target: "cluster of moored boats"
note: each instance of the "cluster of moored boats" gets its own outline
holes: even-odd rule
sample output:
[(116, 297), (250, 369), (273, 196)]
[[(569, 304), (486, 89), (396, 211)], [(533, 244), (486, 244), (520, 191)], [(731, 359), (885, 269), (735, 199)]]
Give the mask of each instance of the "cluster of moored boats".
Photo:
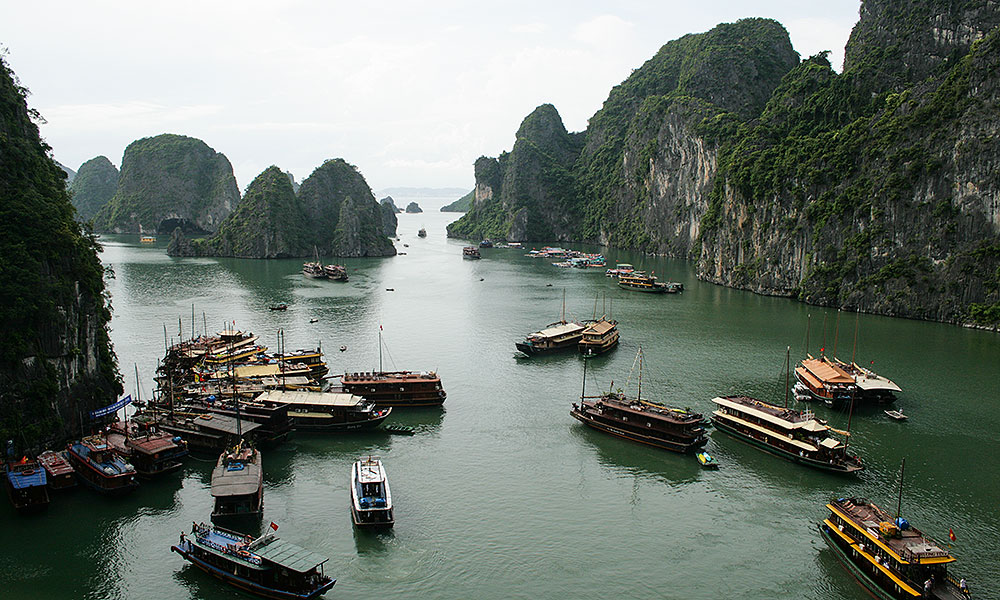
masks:
[[(705, 450), (710, 426), (750, 445), (787, 460), (826, 471), (847, 474), (857, 473), (864, 468), (862, 460), (849, 449), (850, 430), (839, 431), (810, 411), (789, 407), (789, 392), (799, 401), (820, 401), (830, 405), (846, 402), (851, 412), (855, 402), (892, 403), (901, 389), (897, 384), (867, 368), (832, 357), (807, 355), (794, 369), (796, 384), (790, 389), (790, 351), (786, 355), (784, 404), (778, 405), (745, 395), (718, 396), (712, 399), (713, 410), (709, 418), (688, 408), (672, 407), (642, 395), (642, 351), (640, 347), (633, 369), (638, 366), (637, 391), (633, 397), (621, 389), (612, 389), (593, 396), (586, 393), (587, 361), (584, 361), (584, 389), (578, 402), (573, 403), (569, 414), (588, 427), (624, 439), (680, 453), (693, 453), (704, 468), (717, 469), (720, 463)], [(880, 598), (968, 598), (968, 585), (947, 575), (947, 566), (956, 560), (936, 542), (912, 526), (898, 512), (893, 517), (867, 499), (840, 498), (827, 505), (831, 515), (819, 525), (823, 537), (855, 576)], [(617, 322), (602, 318), (580, 323), (568, 322), (564, 318), (516, 343), (517, 349), (527, 356), (575, 348), (588, 357), (612, 348), (618, 343)], [(589, 331), (595, 340), (605, 338), (609, 344), (588, 346), (584, 343)], [(884, 411), (892, 418), (905, 418), (900, 409)]]
[[(50, 494), (82, 483), (105, 495), (123, 495), (139, 488), (138, 478), (154, 478), (178, 470), (189, 450), (218, 456), (211, 477), (212, 512), (208, 524), (195, 522), (172, 549), (197, 567), (237, 587), (272, 598), (315, 598), (336, 583), (322, 571), (327, 559), (278, 538), (273, 522), (259, 538), (239, 532), (260, 528), (263, 511), (263, 468), (261, 448), (284, 440), (292, 431), (345, 432), (379, 427), (396, 407), (441, 406), (447, 395), (434, 372), (384, 371), (352, 372), (339, 376), (339, 385), (330, 385), (321, 349), (269, 353), (253, 334), (228, 327), (217, 335), (193, 338), (169, 346), (157, 374), (158, 389), (147, 403), (127, 398), (91, 413), (96, 431), (68, 444), (65, 450), (44, 452), (35, 459), (8, 460), (4, 483), (13, 504), (20, 512), (35, 512), (48, 506)], [(379, 458), (359, 458), (350, 471), (350, 513), (358, 527), (391, 527), (395, 521), (386, 471)], [(124, 421), (104, 422), (132, 402), (138, 410)], [(388, 433), (413, 434), (413, 429), (400, 425), (385, 428)], [(11, 443), (7, 455), (14, 456)]]

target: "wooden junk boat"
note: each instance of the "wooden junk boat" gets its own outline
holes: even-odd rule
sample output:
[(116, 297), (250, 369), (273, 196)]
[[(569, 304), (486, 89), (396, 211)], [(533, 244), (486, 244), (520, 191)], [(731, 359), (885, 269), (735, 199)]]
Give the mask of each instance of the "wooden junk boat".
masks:
[(797, 394), (804, 392), (808, 397), (830, 404), (845, 402), (849, 402), (859, 394), (854, 377), (840, 366), (824, 358), (815, 358), (809, 355), (796, 368), (794, 372), (798, 383), (796, 390)]
[(345, 392), (373, 401), (377, 407), (401, 407), (442, 406), (447, 396), (439, 376), (433, 371), (424, 372), (396, 371), (390, 372), (379, 371), (346, 373), (341, 378), (341, 384)]
[(322, 568), (327, 558), (280, 539), (274, 535), (275, 525), (271, 525), (266, 534), (257, 539), (219, 527), (202, 523), (193, 525), (190, 535), (181, 532), (180, 542), (170, 548), (203, 571), (233, 586), (263, 597), (282, 600), (305, 600), (319, 597), (337, 582), (325, 574)]
[[(637, 357), (640, 375), (636, 398), (629, 398), (622, 392), (607, 392), (597, 396), (586, 396), (584, 391), (581, 395), (579, 404), (573, 403), (570, 415), (590, 427), (622, 438), (681, 453), (694, 452), (707, 443), (706, 422), (701, 414), (667, 406), (642, 399), (641, 392), (641, 376), (642, 354), (640, 347)], [(586, 375), (586, 362), (584, 362), (584, 383)]]
[(49, 489), (53, 491), (71, 488), (77, 486), (77, 480), (73, 467), (70, 465), (63, 452), (57, 452), (49, 450), (42, 453), (38, 456), (38, 462), (46, 470)]
[(618, 276), (618, 286), (623, 289), (649, 293), (677, 293), (683, 291), (683, 284), (674, 282), (659, 282), (654, 275), (645, 275), (645, 273), (638, 271), (634, 271), (630, 273), (620, 273)]
[(343, 265), (330, 264), (323, 267), (324, 272), (326, 277), (331, 280), (345, 282), (349, 280), (347, 270)]
[(391, 413), (392, 407), (376, 408), (375, 402), (366, 398), (348, 393), (272, 390), (261, 393), (256, 399), (256, 403), (288, 405), (288, 418), (295, 430), (326, 432), (338, 432), (373, 429), (379, 426)]
[(617, 327), (618, 322), (603, 316), (599, 319), (588, 323), (582, 332), (578, 346), (579, 352), (585, 356), (594, 356), (605, 353), (618, 345), (619, 341), (619, 333)]
[(392, 499), (385, 469), (381, 461), (376, 458), (369, 457), (357, 461), (353, 464), (351, 474), (351, 511), (354, 524), (360, 527), (393, 527), (394, 521)]
[(211, 477), (211, 493), (214, 499), (214, 508), (211, 516), (213, 523), (237, 522), (241, 520), (258, 518), (262, 515), (263, 495), (263, 482), (261, 460), (261, 453), (250, 444), (243, 441), (220, 455)]
[(566, 320), (565, 307), (565, 292), (564, 290), (561, 313), (559, 321), (550, 324), (544, 329), (527, 335), (523, 341), (515, 343), (516, 349), (528, 356), (562, 350), (579, 346), (584, 330), (589, 323), (570, 322)]
[(33, 513), (47, 508), (49, 500), (46, 472), (37, 461), (24, 457), (18, 461), (11, 461), (6, 463), (4, 477), (6, 490), (12, 504), (17, 511), (23, 514)]
[(463, 258), (468, 259), (480, 259), (481, 255), (478, 248), (474, 246), (467, 246), (463, 248)]
[(133, 491), (138, 487), (133, 466), (114, 452), (103, 435), (93, 435), (71, 443), (67, 449), (67, 457), (82, 481), (89, 487), (101, 493), (109, 495), (124, 495)]
[(853, 362), (848, 363), (835, 358), (830, 361), (853, 378), (857, 389), (857, 400), (890, 403), (896, 400), (896, 395), (902, 391), (900, 387), (891, 380)]
[(860, 458), (848, 453), (845, 443), (829, 435), (832, 428), (818, 421), (811, 411), (800, 411), (773, 405), (747, 396), (730, 396), (712, 398), (717, 407), (710, 418), (717, 428), (739, 439), (766, 451), (794, 462), (834, 472), (853, 473), (863, 469)]
[(108, 445), (123, 458), (131, 463), (139, 477), (150, 478), (175, 471), (182, 467), (182, 459), (188, 455), (188, 445), (180, 436), (157, 429), (152, 418), (138, 417), (125, 422), (119, 421), (112, 423), (106, 437)]
[(902, 468), (900, 478), (900, 497), (895, 517), (869, 500), (862, 498), (839, 498), (828, 502), (829, 516), (818, 525), (823, 538), (854, 577), (879, 600), (915, 600), (919, 598), (932, 598), (940, 600), (965, 600), (971, 596), (970, 591), (947, 572), (948, 566), (957, 560), (938, 543), (911, 525), (900, 514), (902, 495)]

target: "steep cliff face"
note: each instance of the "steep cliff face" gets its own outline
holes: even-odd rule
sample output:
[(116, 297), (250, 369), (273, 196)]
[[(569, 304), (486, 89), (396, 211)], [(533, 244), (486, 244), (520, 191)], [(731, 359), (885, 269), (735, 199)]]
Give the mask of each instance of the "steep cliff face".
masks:
[(111, 161), (102, 155), (83, 163), (79, 169), (70, 186), (73, 205), (76, 209), (78, 219), (83, 222), (90, 221), (111, 200), (117, 189), (119, 173)]
[[(897, 79), (890, 88), (904, 91), (871, 94), (870, 65), (847, 61), (856, 68), (837, 75), (819, 60), (808, 61), (788, 75), (759, 122), (728, 141), (704, 226), (699, 268), (704, 279), (765, 293), (792, 295), (809, 302), (906, 317), (994, 325), (1000, 322), (1000, 127), (995, 118), (1000, 106), (1000, 30), (995, 29), (963, 55), (938, 63), (930, 76), (918, 68), (915, 81)], [(918, 48), (927, 31), (907, 30), (910, 37), (894, 38), (898, 31), (867, 22), (869, 4), (880, 9), (883, 3), (865, 3), (857, 29), (896, 48)], [(966, 3), (957, 13), (949, 12), (952, 3), (921, 3), (922, 9), (937, 8), (943, 12), (921, 22), (952, 22), (974, 3), (984, 23), (996, 22), (999, 6), (992, 2)], [(939, 45), (928, 46), (931, 64)]]
[(545, 104), (535, 109), (520, 125), (512, 151), (494, 159), (484, 157), (477, 160), (475, 198), (471, 210), (446, 228), (450, 237), (506, 239), (512, 241), (545, 240), (568, 240), (577, 237), (581, 206), (571, 170), (582, 148), (582, 135), (568, 133), (555, 107)]
[(154, 232), (167, 233), (179, 226), (185, 231), (200, 233), (215, 231), (239, 201), (239, 192), (230, 161), (222, 154), (216, 152), (200, 140), (180, 135), (165, 134), (135, 141), (125, 149), (118, 187), (113, 199), (94, 218), (96, 231), (122, 233)]
[(382, 218), (382, 232), (384, 236), (395, 238), (398, 224), (398, 219), (396, 215), (399, 211), (394, 202), (391, 196), (387, 196), (379, 202)]
[(21, 450), (36, 448), (80, 431), (80, 414), (105, 404), (122, 391), (107, 328), (111, 316), (104, 291), (103, 269), (97, 257), (98, 245), (74, 220), (74, 212), (65, 184), (65, 174), (50, 157), (49, 148), (40, 140), (37, 127), (29, 118), (24, 89), (15, 84), (6, 62), (0, 56), (0, 318), (5, 334), (0, 354), (0, 439), (12, 439)]
[(296, 198), (289, 177), (276, 166), (271, 166), (255, 178), (234, 211), (224, 220), (215, 234), (207, 239), (196, 239), (186, 246), (183, 234), (179, 232), (173, 236), (167, 250), (168, 254), (176, 256), (186, 255), (217, 256), (248, 258), (282, 258), (308, 255), (311, 251), (307, 231), (307, 220), (301, 205)]
[[(329, 159), (302, 182), (298, 195), (309, 221), (309, 230), (313, 244), (318, 247), (320, 254), (346, 257), (359, 256), (395, 256), (395, 249), (390, 241), (382, 234), (382, 213), (367, 182), (354, 166), (341, 159)], [(352, 199), (351, 204), (357, 216), (342, 224), (341, 218), (344, 213), (342, 206), (348, 198)], [(359, 240), (360, 246), (354, 244)]]

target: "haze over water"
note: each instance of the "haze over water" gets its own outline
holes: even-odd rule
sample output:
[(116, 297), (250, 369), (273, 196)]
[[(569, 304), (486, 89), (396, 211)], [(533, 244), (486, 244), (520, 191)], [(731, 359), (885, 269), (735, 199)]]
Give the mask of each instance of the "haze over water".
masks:
[[(143, 247), (135, 236), (108, 237), (101, 260), (114, 268), (112, 336), (128, 392), (135, 388), (133, 364), (139, 367), (143, 399), (149, 397), (166, 336), (190, 336), (192, 303), (197, 332), (216, 332), (229, 320), (274, 349), (280, 327), (290, 349), (323, 346), (332, 373), (378, 368), (378, 327), (383, 326), (385, 369), (437, 370), (449, 395), (443, 410), (395, 410), (390, 421), (414, 426), (417, 436), (294, 434), (287, 443), (264, 453), (264, 523), (275, 521), (280, 537), (331, 558), (325, 570), (339, 580), (325, 598), (656, 598), (863, 599), (869, 597), (824, 545), (816, 528), (829, 498), (860, 494), (894, 511), (900, 459), (907, 458), (902, 515), (943, 545), (954, 528), (955, 573), (968, 578), (976, 598), (1000, 598), (997, 561), (1000, 431), (1000, 339), (996, 334), (939, 324), (861, 315), (854, 348), (855, 314), (838, 312), (698, 282), (691, 264), (607, 250), (608, 261), (625, 261), (686, 285), (683, 295), (652, 296), (621, 291), (599, 270), (558, 269), (513, 249), (484, 249), (480, 262), (461, 259), (462, 242), (445, 238), (445, 225), (457, 214), (399, 214), (399, 256), (388, 259), (346, 259), (350, 283), (307, 280), (301, 273), (301, 260), (171, 259), (164, 254), (165, 240)], [(713, 430), (707, 449), (722, 462), (720, 471), (702, 471), (694, 458), (642, 446), (587, 429), (568, 415), (582, 388), (583, 360), (574, 354), (519, 359), (513, 342), (559, 318), (564, 289), (568, 316), (589, 318), (609, 304), (622, 332), (621, 347), (588, 363), (587, 392), (625, 386), (639, 345), (644, 349), (643, 396), (708, 414), (713, 396), (744, 393), (782, 404), (786, 345), (794, 362), (804, 356), (807, 318), (811, 313), (810, 351), (856, 358), (899, 383), (908, 423), (890, 422), (879, 408), (861, 408), (851, 418), (851, 444), (868, 468), (855, 478), (819, 472), (770, 456)], [(105, 499), (83, 488), (55, 498), (45, 515), (21, 519), (6, 502), (0, 510), (0, 586), (3, 598), (249, 598), (194, 568), (168, 549), (192, 522), (209, 520), (211, 460), (189, 460), (180, 474), (147, 483), (126, 499)], [(372, 453), (386, 463), (396, 507), (397, 526), (385, 535), (353, 531), (348, 506), (349, 467), (354, 460)], [(847, 428), (848, 414), (819, 405), (810, 406), (834, 427)], [(270, 312), (267, 306), (287, 302), (288, 312)]]

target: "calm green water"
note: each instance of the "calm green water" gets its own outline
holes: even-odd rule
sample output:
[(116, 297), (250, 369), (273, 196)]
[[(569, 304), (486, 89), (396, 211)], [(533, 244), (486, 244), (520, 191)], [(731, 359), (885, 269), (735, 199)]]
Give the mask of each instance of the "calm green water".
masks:
[[(694, 458), (643, 447), (586, 429), (567, 414), (582, 387), (583, 362), (575, 355), (526, 359), (515, 357), (514, 340), (558, 318), (564, 289), (568, 314), (590, 318), (597, 296), (606, 294), (623, 334), (620, 348), (588, 363), (588, 391), (624, 383), (640, 343), (645, 351), (644, 395), (709, 413), (714, 395), (742, 392), (781, 402), (786, 345), (801, 358), (810, 312), (812, 352), (833, 347), (838, 313), (698, 282), (689, 264), (617, 252), (608, 255), (685, 283), (683, 295), (654, 297), (619, 290), (603, 274), (558, 269), (514, 250), (483, 250), (483, 261), (462, 261), (461, 242), (445, 239), (445, 225), (454, 214), (400, 215), (398, 248), (408, 255), (378, 260), (347, 260), (352, 280), (346, 284), (306, 280), (300, 262), (168, 258), (162, 242), (151, 248), (126, 237), (107, 240), (103, 260), (114, 267), (112, 335), (128, 388), (134, 388), (133, 364), (138, 366), (144, 398), (167, 336), (190, 335), (192, 303), (197, 329), (219, 330), (227, 319), (256, 333), (273, 348), (278, 328), (284, 329), (288, 348), (324, 346), (333, 373), (377, 367), (377, 326), (384, 326), (386, 368), (439, 371), (449, 396), (444, 410), (397, 410), (393, 420), (419, 429), (413, 438), (371, 433), (343, 436), (299, 435), (265, 455), (265, 521), (275, 521), (283, 538), (330, 557), (326, 570), (340, 580), (326, 598), (656, 598), (863, 599), (869, 597), (826, 548), (815, 528), (830, 497), (862, 494), (888, 507), (894, 506), (899, 460), (908, 459), (903, 511), (915, 525), (945, 543), (949, 527), (957, 534), (957, 572), (967, 576), (978, 598), (999, 598), (1000, 567), (997, 563), (1000, 432), (1000, 336), (944, 325), (862, 315), (856, 357), (899, 382), (908, 423), (894, 423), (872, 408), (853, 415), (853, 446), (869, 467), (856, 479), (821, 473), (772, 457), (714, 431), (707, 449), (723, 463), (719, 472), (702, 472)], [(180, 531), (210, 515), (209, 461), (190, 460), (180, 475), (148, 484), (126, 499), (109, 500), (82, 489), (57, 497), (45, 515), (20, 519), (6, 503), (0, 504), (0, 598), (247, 598), (195, 569), (168, 550)], [(397, 525), (390, 534), (354, 532), (347, 505), (350, 463), (368, 453), (385, 460), (397, 506)], [(855, 315), (843, 314), (836, 342), (840, 357), (850, 358)], [(844, 428), (848, 415), (817, 405), (819, 415)], [(272, 314), (267, 305), (288, 302), (288, 312)]]

